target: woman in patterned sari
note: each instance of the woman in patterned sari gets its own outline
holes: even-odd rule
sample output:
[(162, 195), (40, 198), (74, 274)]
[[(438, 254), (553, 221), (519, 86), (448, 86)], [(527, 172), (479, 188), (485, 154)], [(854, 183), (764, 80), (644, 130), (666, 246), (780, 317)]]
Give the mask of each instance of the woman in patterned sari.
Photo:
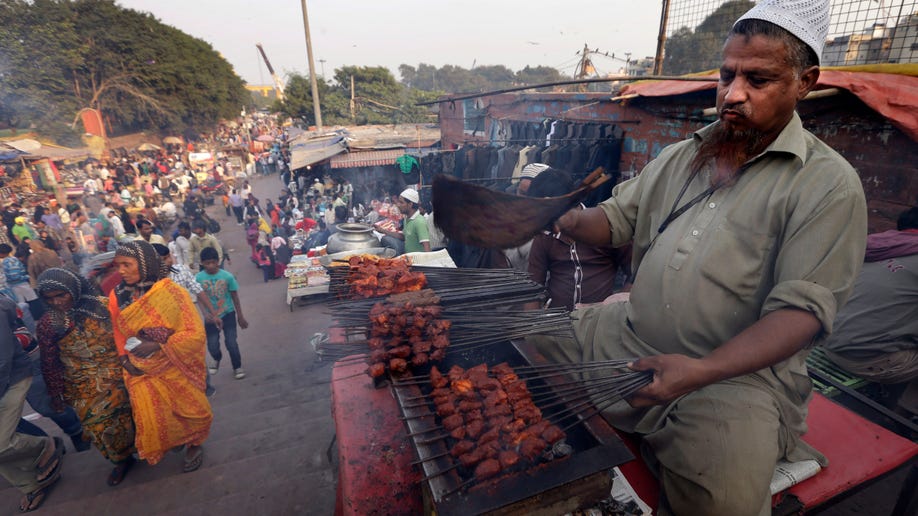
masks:
[[(201, 445), (208, 437), (213, 416), (205, 392), (206, 371), (204, 362), (206, 337), (202, 320), (185, 289), (168, 279), (158, 255), (152, 245), (144, 241), (134, 241), (118, 247), (113, 261), (124, 280), (110, 293), (109, 308), (112, 318), (115, 341), (125, 373), (125, 381), (130, 397), (136, 429), (135, 443), (139, 457), (153, 464), (159, 462), (168, 450), (186, 445), (183, 472), (198, 470), (203, 461), (203, 449)], [(125, 347), (130, 336), (140, 340), (131, 339), (136, 346)]]
[(108, 478), (108, 484), (114, 486), (119, 484), (134, 463), (134, 427), (130, 405), (112, 332), (111, 319), (103, 297), (92, 296), (90, 284), (71, 271), (60, 268), (52, 268), (41, 273), (38, 278), (38, 294), (50, 308), (38, 322), (36, 332), (41, 350), (42, 371), (53, 406), (57, 410), (63, 410), (65, 402), (76, 410), (85, 432), (103, 455), (115, 465)]

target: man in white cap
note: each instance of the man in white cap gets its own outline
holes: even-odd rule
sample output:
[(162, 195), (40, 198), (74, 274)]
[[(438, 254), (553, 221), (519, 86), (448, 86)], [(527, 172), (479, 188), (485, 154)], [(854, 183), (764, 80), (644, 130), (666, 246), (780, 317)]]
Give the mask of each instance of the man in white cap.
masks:
[(531, 181), (543, 171), (549, 168), (549, 165), (541, 163), (531, 163), (524, 166), (520, 174), (519, 181), (515, 187), (515, 191), (511, 192), (523, 196), (527, 195)]
[(400, 212), (405, 216), (403, 231), (393, 231), (377, 224), (376, 229), (388, 237), (404, 241), (404, 253), (419, 252), (430, 252), (430, 238), (426, 219), (420, 215), (419, 208), (420, 199), (417, 190), (410, 188), (405, 188), (398, 197), (396, 204)]
[(582, 243), (620, 246), (633, 241), (633, 287), (628, 302), (592, 306), (572, 313), (577, 339), (535, 339), (543, 353), (559, 361), (585, 361), (637, 357), (630, 368), (653, 373), (652, 383), (603, 413), (616, 427), (641, 435), (647, 463), (657, 472), (662, 490), (660, 514), (770, 515), (770, 482), (777, 460), (815, 459), (825, 465), (825, 458), (802, 441), (811, 386), (804, 361), (809, 348), (820, 343), (832, 329), (833, 317), (849, 296), (862, 261), (866, 234), (866, 204), (858, 174), (843, 158), (804, 129), (794, 108), (817, 84), (819, 58), (828, 29), (828, 0), (762, 0), (736, 22), (725, 42), (716, 99), (719, 120), (695, 133), (691, 139), (669, 146), (635, 178), (616, 186), (612, 197), (594, 208), (570, 211), (557, 222), (558, 229)]
[[(541, 163), (531, 163), (524, 166), (520, 174), (519, 182), (515, 185), (508, 187), (505, 192), (523, 196), (528, 195), (529, 190), (532, 180), (542, 172), (549, 169), (549, 165)], [(530, 251), (532, 244), (531, 240), (519, 246), (503, 250), (504, 255), (510, 263), (511, 267), (524, 272), (528, 272)]]

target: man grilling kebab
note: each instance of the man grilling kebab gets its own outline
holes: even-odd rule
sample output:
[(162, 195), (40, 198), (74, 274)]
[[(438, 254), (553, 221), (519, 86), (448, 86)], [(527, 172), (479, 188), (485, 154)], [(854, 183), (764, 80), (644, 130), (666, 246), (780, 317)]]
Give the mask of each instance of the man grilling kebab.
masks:
[(576, 340), (536, 339), (539, 349), (552, 360), (575, 362), (640, 356), (631, 369), (654, 372), (653, 383), (603, 412), (616, 427), (641, 435), (648, 464), (656, 471), (662, 488), (661, 514), (770, 515), (769, 485), (777, 460), (815, 459), (825, 465), (825, 457), (802, 441), (811, 386), (804, 361), (808, 349), (830, 334), (835, 314), (848, 298), (863, 258), (866, 233), (866, 203), (857, 173), (843, 158), (803, 128), (795, 107), (818, 83), (820, 54), (829, 28), (828, 0), (763, 0), (736, 22), (724, 43), (716, 103), (719, 120), (666, 149), (635, 178), (616, 186), (612, 197), (594, 208), (569, 211), (557, 221), (558, 230), (586, 244), (622, 246), (633, 240), (634, 285), (628, 302), (588, 307), (573, 313)]

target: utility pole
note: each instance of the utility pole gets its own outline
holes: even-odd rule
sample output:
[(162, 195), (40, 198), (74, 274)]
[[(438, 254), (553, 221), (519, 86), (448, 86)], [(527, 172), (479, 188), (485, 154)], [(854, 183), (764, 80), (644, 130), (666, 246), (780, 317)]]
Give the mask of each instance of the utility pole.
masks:
[[(593, 68), (592, 64), (590, 61), (589, 56), (590, 50), (585, 42), (582, 52), (580, 62), (577, 69), (576, 79), (585, 79), (589, 74), (588, 70)], [(583, 92), (587, 91), (587, 84), (582, 84), (577, 87), (578, 91)]]
[(306, 0), (301, 0), (305, 33), (309, 71), (313, 104), (317, 130), (321, 130), (323, 126), (321, 112), (317, 83), (316, 73), (314, 63), (311, 41), (307, 10)]
[(670, 0), (662, 0), (662, 8), (657, 47), (654, 62), (653, 75), (663, 75), (663, 64), (666, 36), (670, 4)]
[(350, 77), (350, 103), (349, 101), (350, 116), (352, 123), (356, 124), (356, 115), (355, 92), (355, 84), (354, 77), (352, 74)]
[(324, 68), (324, 63), (327, 61), (324, 59), (319, 59), (320, 64), (321, 68), (321, 75), (324, 81), (325, 77)]

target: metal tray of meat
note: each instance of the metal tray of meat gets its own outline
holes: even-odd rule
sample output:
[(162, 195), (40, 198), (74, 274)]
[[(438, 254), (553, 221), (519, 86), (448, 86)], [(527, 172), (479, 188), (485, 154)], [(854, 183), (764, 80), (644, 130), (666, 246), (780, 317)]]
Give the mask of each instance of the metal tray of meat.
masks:
[[(430, 506), (428, 510), (442, 515), (495, 514), (532, 514), (536, 512), (558, 514), (588, 506), (608, 496), (611, 480), (608, 470), (632, 459), (633, 455), (598, 415), (566, 430), (566, 442), (572, 449), (571, 455), (531, 465), (527, 469), (516, 470), (460, 488), (471, 477), (471, 472), (455, 466), (455, 459), (447, 453), (452, 443), (446, 439), (427, 443), (437, 431), (425, 432), (439, 425), (432, 404), (421, 406), (414, 400), (430, 391), (430, 385), (394, 385), (393, 391), (406, 422), (418, 460), (425, 460), (421, 464), (426, 481), (426, 493)], [(483, 363), (491, 366), (504, 362), (513, 367), (530, 365), (518, 348), (521, 343), (506, 342), (453, 354), (437, 366), (444, 373), (455, 364), (467, 368)], [(548, 420), (562, 407), (542, 411)], [(544, 385), (541, 380), (526, 380), (530, 387)], [(447, 473), (436, 474), (451, 467)]]

